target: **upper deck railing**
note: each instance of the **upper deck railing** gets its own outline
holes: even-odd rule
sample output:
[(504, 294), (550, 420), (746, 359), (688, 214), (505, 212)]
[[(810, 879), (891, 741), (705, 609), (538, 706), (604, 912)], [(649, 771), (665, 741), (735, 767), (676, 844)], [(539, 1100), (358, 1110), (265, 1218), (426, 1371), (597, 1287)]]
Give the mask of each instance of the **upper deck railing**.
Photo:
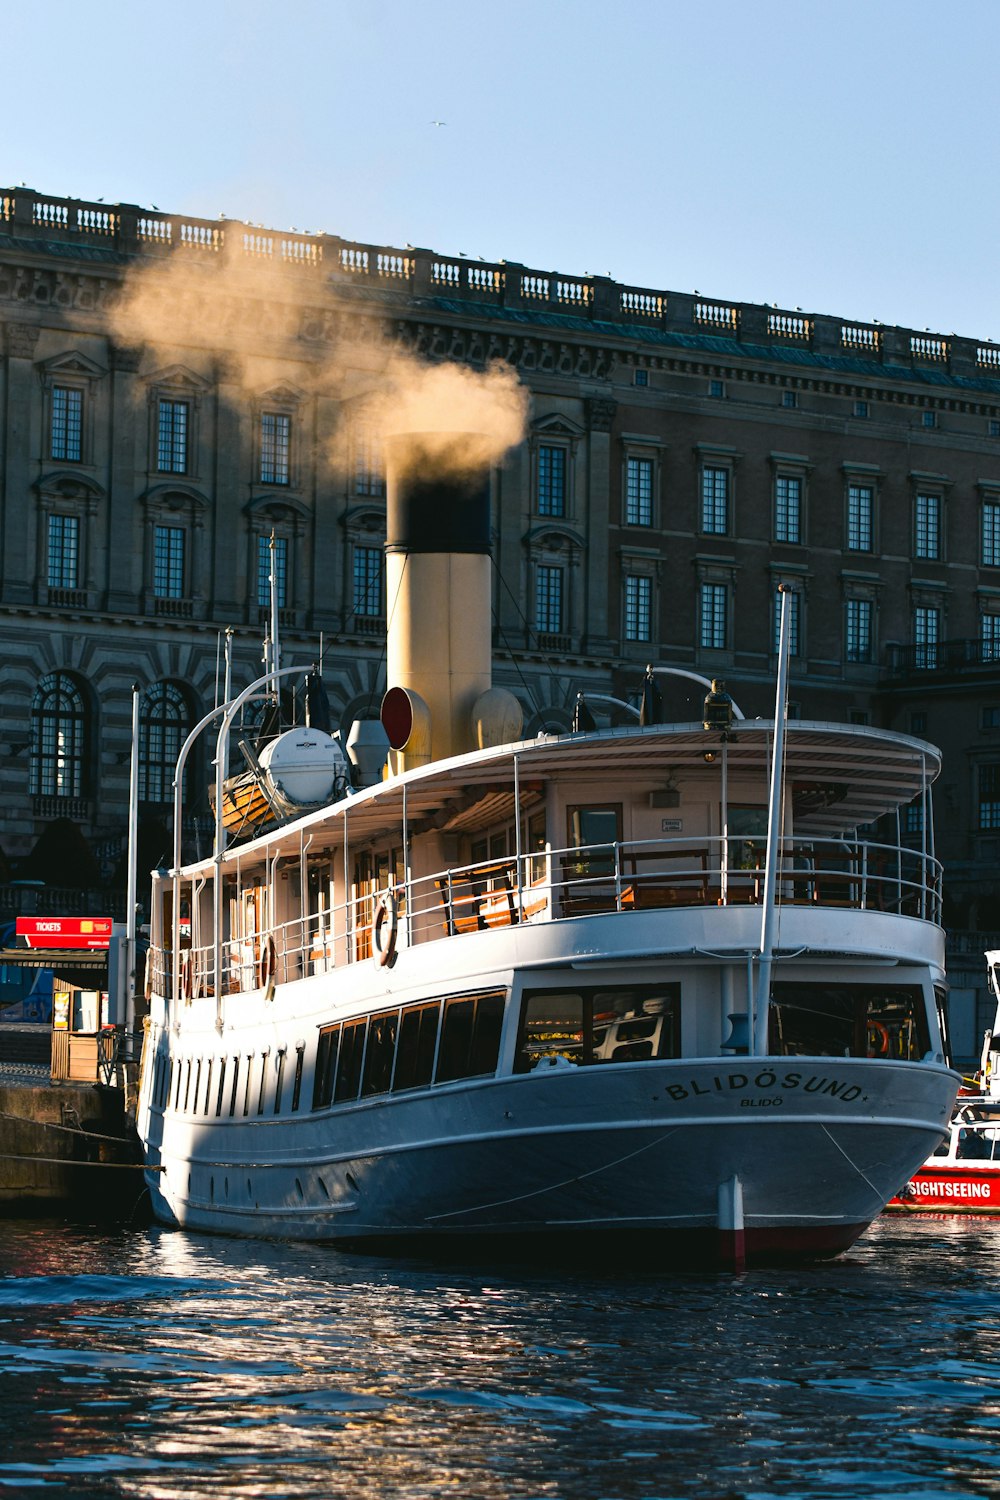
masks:
[[(402, 947), (530, 923), (570, 920), (586, 916), (762, 905), (766, 876), (763, 841), (732, 837), (679, 841), (635, 841), (534, 853), (450, 869), (394, 887), (396, 939)], [(941, 922), (942, 865), (934, 858), (899, 846), (829, 839), (785, 843), (777, 876), (776, 899), (780, 905), (896, 914)], [(228, 933), (222, 947), (225, 992), (245, 992), (322, 973), (374, 957), (373, 936), (381, 893), (372, 890), (343, 903), (257, 932)], [(183, 999), (214, 993), (214, 946), (195, 913), (189, 938), (182, 939), (178, 991)], [(174, 982), (169, 949), (149, 951), (154, 991), (169, 994)]]
[(0, 231), (24, 238), (106, 248), (130, 257), (161, 257), (175, 252), (205, 260), (228, 258), (275, 266), (301, 275), (407, 292), (415, 298), (439, 297), (519, 311), (555, 312), (628, 329), (646, 328), (675, 333), (711, 335), (747, 345), (798, 348), (822, 355), (843, 355), (914, 371), (931, 370), (965, 376), (1000, 378), (1000, 344), (835, 317), (674, 292), (619, 284), (609, 277), (568, 275), (504, 261), (494, 263), (438, 254), (428, 249), (388, 247), (354, 242), (324, 233), (272, 230), (226, 218), (207, 220), (128, 204), (108, 205), (45, 195), (20, 187), (0, 189)]

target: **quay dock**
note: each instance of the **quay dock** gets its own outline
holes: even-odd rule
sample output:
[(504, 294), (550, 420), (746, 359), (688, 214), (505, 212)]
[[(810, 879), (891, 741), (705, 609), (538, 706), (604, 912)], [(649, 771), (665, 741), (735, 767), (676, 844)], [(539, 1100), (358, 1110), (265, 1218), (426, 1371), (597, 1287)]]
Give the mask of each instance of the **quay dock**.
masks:
[(0, 1215), (13, 1216), (58, 1214), (91, 1222), (143, 1218), (148, 1213), (139, 1145), (126, 1104), (125, 1084), (52, 1079), (52, 1031), (46, 1026), (33, 1023), (0, 1023)]

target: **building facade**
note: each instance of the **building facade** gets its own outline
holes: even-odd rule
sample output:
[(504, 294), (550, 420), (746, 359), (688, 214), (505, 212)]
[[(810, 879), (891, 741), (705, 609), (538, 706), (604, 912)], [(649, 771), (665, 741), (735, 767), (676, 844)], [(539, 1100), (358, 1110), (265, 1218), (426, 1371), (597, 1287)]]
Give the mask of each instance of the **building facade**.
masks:
[[(187, 729), (218, 700), (225, 632), (232, 632), (236, 686), (257, 675), (268, 606), (272, 534), (283, 653), (287, 663), (319, 660), (340, 726), (376, 713), (385, 681), (384, 478), (374, 405), (391, 351), (480, 370), (497, 360), (514, 369), (531, 396), (526, 432), (493, 474), (495, 679), (521, 699), (527, 731), (569, 728), (578, 690), (634, 698), (649, 660), (723, 678), (746, 714), (772, 714), (779, 585), (791, 585), (791, 712), (910, 731), (944, 749), (935, 849), (947, 866), (948, 917), (956, 933), (1000, 928), (1000, 345), (486, 262), (71, 200), (10, 188), (0, 191), (0, 656), (2, 848), (9, 861), (24, 860), (54, 820), (73, 822), (107, 871), (121, 852), (127, 813), (132, 683), (141, 687), (141, 800), (146, 818), (169, 827), (174, 755)], [(665, 712), (681, 720), (701, 717), (700, 689), (665, 678)], [(205, 765), (193, 768), (186, 837), (206, 836)], [(133, 278), (163, 272), (156, 321), (141, 298), (128, 318)], [(906, 833), (927, 838), (914, 807)]]

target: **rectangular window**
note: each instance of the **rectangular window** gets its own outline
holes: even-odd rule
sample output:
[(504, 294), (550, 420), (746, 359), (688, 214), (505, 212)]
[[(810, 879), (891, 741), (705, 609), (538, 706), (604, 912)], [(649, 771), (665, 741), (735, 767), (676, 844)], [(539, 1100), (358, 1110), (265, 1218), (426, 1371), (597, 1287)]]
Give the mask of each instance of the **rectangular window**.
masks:
[(991, 830), (1000, 829), (1000, 764), (987, 764), (979, 766), (978, 775), (979, 826), (983, 830)]
[[(269, 536), (262, 535), (258, 537), (257, 562), (257, 587), (258, 605), (263, 608), (269, 608), (271, 604), (271, 540)], [(276, 605), (280, 609), (286, 608), (287, 592), (287, 575), (288, 543), (285, 537), (274, 537), (274, 564)]]
[(559, 634), (562, 629), (562, 599), (563, 569), (557, 566), (539, 565), (536, 571), (535, 630), (542, 634)]
[(986, 502), (982, 508), (982, 565), (987, 566), (1000, 566), (1000, 502)]
[[(790, 657), (798, 657), (800, 653), (800, 611), (801, 595), (794, 591), (788, 591), (788, 612), (789, 652)], [(776, 589), (774, 599), (773, 651), (777, 656), (780, 646), (780, 630), (782, 593)]]
[(982, 662), (1000, 661), (1000, 614), (982, 613), (980, 617), (980, 658)]
[(78, 389), (56, 386), (52, 389), (51, 435), (51, 455), (53, 459), (78, 462), (82, 460), (82, 420), (83, 392)]
[(904, 819), (904, 830), (907, 835), (920, 835), (923, 830), (923, 803), (918, 800), (911, 803), (906, 807)]
[(541, 444), (537, 456), (538, 512), (542, 515), (562, 517), (566, 515), (566, 449)]
[(369, 1021), (367, 1043), (361, 1092), (362, 1097), (387, 1093), (391, 1083), (399, 1019), (398, 1012), (394, 1011), (388, 1014), (372, 1016)]
[(189, 410), (187, 402), (161, 399), (158, 404), (157, 443), (157, 467), (160, 472), (182, 474), (187, 472), (188, 414)]
[(439, 1005), (435, 1003), (406, 1007), (402, 1012), (395, 1070), (392, 1086), (394, 1092), (419, 1087), (426, 1087), (431, 1083), (438, 1031)]
[(782, 406), (786, 409), (794, 409), (797, 405), (797, 393), (793, 391), (787, 390), (782, 393)]
[(729, 470), (724, 468), (707, 467), (702, 470), (702, 492), (701, 523), (703, 532), (715, 534), (727, 534), (729, 529)]
[(261, 415), (260, 442), (260, 481), (265, 484), (288, 485), (290, 481), (290, 434), (291, 418), (284, 414), (264, 411)]
[(853, 410), (855, 418), (863, 419), (867, 419), (869, 415), (869, 404), (867, 400), (861, 399), (855, 401)]
[(851, 599), (846, 602), (846, 658), (848, 662), (859, 663), (870, 663), (872, 659), (872, 601), (863, 599)]
[(792, 476), (777, 476), (775, 483), (775, 539), (780, 542), (797, 543), (801, 542), (801, 478)]
[(355, 494), (378, 497), (384, 495), (386, 490), (383, 455), (380, 440), (371, 430), (359, 429), (356, 434), (355, 443)]
[(727, 642), (727, 588), (725, 584), (702, 583), (700, 593), (700, 611), (699, 642), (701, 647), (707, 649), (725, 649)]
[(181, 528), (156, 525), (154, 535), (153, 592), (157, 598), (183, 598), (185, 573), (185, 531)]
[(300, 1105), (302, 1080), (304, 1065), (304, 1044), (300, 1043), (296, 1049), (296, 1059), (291, 1106), (292, 1112), (298, 1112)]
[(870, 552), (872, 548), (873, 522), (873, 506), (874, 492), (870, 486), (850, 485), (848, 491), (848, 550)]
[(650, 459), (629, 458), (627, 462), (626, 481), (626, 525), (650, 526), (652, 522), (653, 463)]
[(638, 387), (648, 387), (648, 371), (644, 369), (637, 369), (634, 373), (634, 385)]
[(775, 981), (772, 992), (773, 1036), (777, 1044), (772, 1050), (783, 1056), (886, 1057), (898, 1061), (921, 1061), (930, 1046), (924, 1001), (919, 987), (887, 984), (837, 983), (816, 984), (791, 981)]
[(353, 611), (355, 615), (367, 618), (381, 618), (383, 611), (382, 588), (382, 576), (383, 554), (380, 548), (355, 546), (353, 553)]
[(630, 641), (648, 642), (651, 638), (651, 578), (643, 576), (625, 576), (625, 638)]
[(445, 1003), (441, 1042), (435, 1081), (439, 1083), (466, 1077), (484, 1076), (494, 1073), (497, 1065), (506, 994), (501, 991), (478, 996), (450, 999)]
[(940, 557), (940, 498), (935, 495), (917, 494), (915, 504), (915, 552), (917, 557), (935, 560)]
[(680, 983), (672, 982), (657, 986), (623, 986), (604, 989), (543, 990), (525, 993), (514, 1072), (525, 1073), (553, 1058), (579, 1066), (602, 1065), (677, 1057), (680, 1051)]
[(48, 587), (53, 588), (75, 589), (78, 585), (79, 567), (79, 540), (80, 528), (79, 517), (53, 514), (48, 517)]
[(332, 1101), (338, 1061), (340, 1025), (332, 1025), (321, 1028), (318, 1039), (313, 1090), (312, 1109), (327, 1108)]
[(917, 606), (914, 612), (915, 667), (919, 670), (934, 670), (938, 664), (938, 651), (940, 620), (940, 611), (937, 607)]
[(343, 1024), (335, 1087), (335, 1102), (357, 1099), (361, 1076), (361, 1070), (367, 1021), (363, 1019)]

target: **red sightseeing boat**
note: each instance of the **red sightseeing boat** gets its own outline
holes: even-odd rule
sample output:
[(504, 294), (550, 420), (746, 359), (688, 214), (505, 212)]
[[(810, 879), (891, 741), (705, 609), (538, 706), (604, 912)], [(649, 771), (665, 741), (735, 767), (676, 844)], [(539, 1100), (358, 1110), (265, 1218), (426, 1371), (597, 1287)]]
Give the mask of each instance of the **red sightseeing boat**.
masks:
[(989, 951), (986, 956), (991, 989), (999, 1004), (993, 1028), (985, 1033), (980, 1070), (974, 1083), (961, 1089), (948, 1132), (933, 1154), (887, 1205), (887, 1211), (988, 1216), (1000, 1216), (1000, 1044), (1000, 951)]

